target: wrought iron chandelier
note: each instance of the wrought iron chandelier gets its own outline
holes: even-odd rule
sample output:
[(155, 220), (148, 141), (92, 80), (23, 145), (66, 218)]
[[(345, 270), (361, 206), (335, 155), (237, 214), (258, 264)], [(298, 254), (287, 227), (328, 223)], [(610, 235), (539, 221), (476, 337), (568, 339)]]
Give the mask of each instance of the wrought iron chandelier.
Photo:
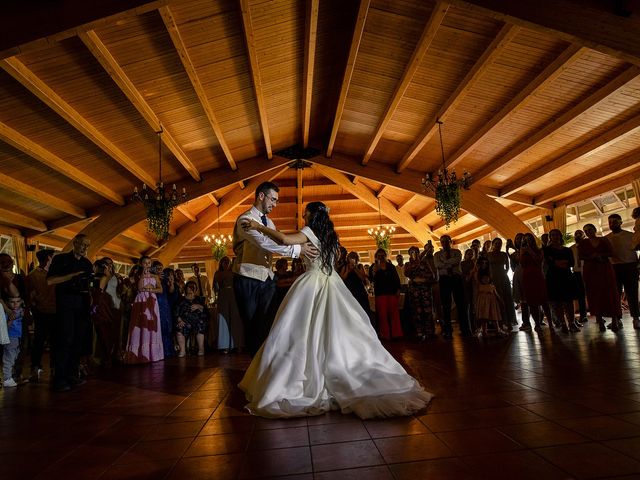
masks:
[(422, 180), (422, 184), (425, 189), (429, 189), (435, 193), (436, 207), (436, 211), (444, 221), (448, 230), (450, 223), (457, 221), (461, 204), (461, 189), (469, 190), (471, 182), (471, 177), (468, 172), (464, 172), (462, 178), (458, 178), (455, 171), (450, 172), (446, 167), (444, 150), (441, 127), (443, 123), (439, 120), (437, 121), (438, 127), (442, 160), (442, 167), (435, 177), (428, 172)]
[(208, 234), (203, 237), (204, 241), (210, 244), (212, 253), (214, 260), (219, 261), (226, 256), (228, 247), (233, 241), (233, 236), (220, 233), (220, 224), (219, 205), (217, 208), (218, 222), (217, 220), (218, 230), (218, 234)]
[(146, 184), (142, 184), (142, 190), (140, 193), (137, 186), (134, 189), (133, 199), (141, 202), (146, 210), (147, 228), (150, 233), (154, 234), (158, 241), (163, 241), (169, 236), (169, 228), (172, 218), (174, 209), (182, 202), (186, 200), (186, 190), (184, 187), (181, 194), (178, 193), (175, 183), (168, 193), (162, 180), (162, 126), (158, 132), (159, 157), (158, 161), (159, 167), (159, 175), (155, 190), (148, 189)]
[(391, 241), (393, 234), (396, 230), (394, 226), (383, 226), (382, 223), (380, 203), (380, 198), (378, 198), (378, 202), (379, 224), (377, 227), (368, 229), (368, 234), (374, 239), (377, 248), (382, 249), (389, 252)]

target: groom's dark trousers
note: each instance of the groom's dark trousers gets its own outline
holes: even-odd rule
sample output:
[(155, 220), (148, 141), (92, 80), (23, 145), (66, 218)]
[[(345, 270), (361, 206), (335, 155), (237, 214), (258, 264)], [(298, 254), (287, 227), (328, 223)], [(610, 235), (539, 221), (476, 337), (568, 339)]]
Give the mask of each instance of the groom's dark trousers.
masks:
[(276, 282), (269, 277), (264, 281), (236, 274), (234, 276), (234, 291), (239, 312), (243, 322), (245, 335), (245, 340), (246, 346), (251, 356), (255, 356), (268, 335), (272, 324), (273, 318), (269, 313), (269, 306), (275, 293), (276, 287)]

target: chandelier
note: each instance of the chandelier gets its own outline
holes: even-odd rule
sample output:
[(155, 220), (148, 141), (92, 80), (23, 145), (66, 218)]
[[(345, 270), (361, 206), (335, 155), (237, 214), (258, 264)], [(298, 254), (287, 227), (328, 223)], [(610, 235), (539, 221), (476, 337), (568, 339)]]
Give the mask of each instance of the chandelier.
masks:
[(212, 253), (214, 260), (219, 261), (226, 256), (227, 252), (228, 246), (232, 243), (233, 239), (232, 235), (224, 235), (220, 233), (220, 228), (219, 205), (217, 208), (218, 219), (217, 223), (218, 227), (218, 234), (208, 234), (203, 237), (204, 241), (210, 244)]
[(396, 230), (394, 226), (383, 226), (382, 222), (380, 204), (380, 199), (378, 196), (378, 202), (379, 224), (377, 227), (368, 229), (368, 235), (372, 237), (374, 240), (378, 249), (383, 249), (388, 252), (389, 252), (392, 236), (395, 231)]
[(429, 189), (435, 193), (436, 207), (436, 211), (443, 220), (448, 230), (450, 223), (457, 221), (461, 204), (461, 189), (467, 190), (470, 188), (471, 178), (468, 172), (464, 172), (462, 178), (457, 178), (455, 171), (450, 172), (446, 167), (444, 149), (441, 128), (442, 122), (437, 120), (440, 141), (442, 161), (442, 167), (435, 177), (428, 172), (422, 180), (422, 184), (425, 189)]
[(142, 190), (140, 193), (137, 186), (134, 189), (133, 199), (141, 202), (146, 210), (147, 230), (154, 235), (158, 241), (163, 241), (169, 236), (169, 228), (175, 207), (186, 199), (186, 191), (184, 187), (179, 195), (174, 183), (171, 189), (168, 193), (162, 180), (162, 126), (158, 132), (159, 156), (159, 175), (155, 190), (148, 189), (146, 184), (142, 184)]

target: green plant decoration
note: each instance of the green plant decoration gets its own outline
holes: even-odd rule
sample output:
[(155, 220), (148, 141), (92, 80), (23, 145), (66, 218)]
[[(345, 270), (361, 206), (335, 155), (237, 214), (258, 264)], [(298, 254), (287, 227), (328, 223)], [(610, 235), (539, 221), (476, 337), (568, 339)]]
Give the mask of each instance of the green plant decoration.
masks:
[(435, 194), (436, 206), (435, 204), (436, 211), (443, 220), (447, 229), (448, 229), (451, 223), (455, 223), (458, 219), (461, 202), (460, 185), (457, 183), (451, 183), (447, 184), (443, 183), (439, 183), (436, 187)]

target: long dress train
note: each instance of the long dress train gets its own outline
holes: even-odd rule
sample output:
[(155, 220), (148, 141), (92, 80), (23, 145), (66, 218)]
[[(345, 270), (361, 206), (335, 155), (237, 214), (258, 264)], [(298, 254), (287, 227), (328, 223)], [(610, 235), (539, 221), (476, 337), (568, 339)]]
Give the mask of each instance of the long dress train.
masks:
[[(317, 415), (339, 408), (344, 414), (352, 412), (362, 418), (409, 415), (427, 406), (432, 397), (383, 347), (365, 312), (344, 284), (337, 272), (324, 273), (317, 259), (307, 263), (307, 271), (295, 281), (279, 308), (269, 336), (254, 358), (239, 386), (247, 394), (249, 412), (257, 415), (271, 418)], [(302, 231), (316, 247), (320, 248), (319, 242), (311, 230), (306, 226)]]

